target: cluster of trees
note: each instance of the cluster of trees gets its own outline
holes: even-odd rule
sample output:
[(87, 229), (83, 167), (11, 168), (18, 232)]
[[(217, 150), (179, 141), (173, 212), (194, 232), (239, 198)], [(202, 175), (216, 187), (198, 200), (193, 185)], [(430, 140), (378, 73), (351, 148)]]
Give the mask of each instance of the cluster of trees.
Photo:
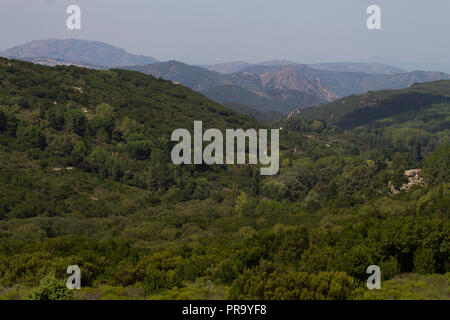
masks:
[(277, 300), (323, 300), (327, 299), (342, 300), (351, 299), (354, 292), (358, 287), (357, 281), (343, 272), (322, 272), (315, 274), (309, 274), (305, 272), (287, 272), (279, 273), (275, 272), (271, 273), (266, 271), (256, 270), (248, 270), (232, 285), (230, 298), (235, 299)]
[(293, 131), (302, 132), (309, 132), (322, 133), (327, 127), (325, 121), (319, 120), (314, 120), (308, 121), (301, 118), (297, 119), (294, 120), (296, 121), (286, 121), (286, 128)]
[[(61, 280), (67, 276), (65, 270), (68, 265), (75, 264), (81, 266), (83, 287), (113, 286), (142, 288), (143, 298), (158, 295), (175, 288), (181, 289), (200, 279), (207, 279), (218, 286), (230, 287), (229, 298), (238, 299), (349, 299), (359, 296), (367, 278), (366, 269), (370, 264), (380, 265), (384, 282), (400, 274), (414, 272), (419, 274), (446, 273), (450, 267), (448, 256), (450, 227), (448, 216), (416, 216), (408, 212), (398, 215), (382, 212), (346, 213), (350, 216), (338, 215), (343, 222), (323, 225), (326, 216), (319, 225), (313, 223), (317, 218), (308, 213), (300, 214), (295, 207), (286, 208), (282, 211), (274, 211), (258, 218), (238, 217), (232, 220), (228, 217), (218, 215), (203, 224), (208, 232), (193, 234), (193, 220), (188, 214), (195, 214), (196, 209), (186, 208), (188, 216), (180, 214), (173, 216), (168, 212), (166, 219), (158, 221), (157, 238), (148, 243), (166, 241), (172, 249), (145, 248), (137, 245), (142, 242), (138, 234), (145, 231), (146, 222), (137, 221), (138, 217), (132, 218), (136, 226), (131, 225), (131, 221), (111, 220), (107, 223), (123, 225), (122, 230), (116, 228), (114, 240), (95, 240), (88, 236), (57, 237), (52, 239), (45, 237), (32, 241), (27, 237), (17, 240), (2, 241), (0, 252), (0, 282), (4, 286), (11, 286), (19, 283), (28, 286), (36, 284), (47, 275), (54, 274)], [(180, 225), (180, 234), (169, 242), (166, 237), (168, 229), (164, 224)], [(296, 227), (287, 223), (298, 224), (302, 220), (307, 227)], [(271, 222), (270, 214), (284, 217)], [(22, 227), (21, 232), (37, 233), (37, 229), (26, 230)], [(39, 222), (42, 227), (50, 221), (44, 220)], [(96, 229), (87, 222), (84, 227)], [(71, 220), (69, 226), (78, 228)], [(137, 226), (143, 224), (144, 228), (140, 231)], [(405, 208), (411, 199), (405, 199)], [(212, 231), (216, 232), (214, 236), (206, 234)], [(271, 228), (261, 227), (273, 224)], [(207, 218), (199, 217), (200, 221)]]

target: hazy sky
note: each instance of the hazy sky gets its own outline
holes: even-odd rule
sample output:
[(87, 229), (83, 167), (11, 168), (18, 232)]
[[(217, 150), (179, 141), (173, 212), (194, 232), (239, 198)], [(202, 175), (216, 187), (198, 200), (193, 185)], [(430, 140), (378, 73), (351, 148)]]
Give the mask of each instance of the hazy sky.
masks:
[[(450, 1), (444, 0), (139, 0), (0, 0), (0, 51), (32, 40), (54, 38), (76, 38), (103, 41), (123, 48), (133, 53), (152, 56), (161, 60), (173, 59), (195, 64), (205, 64), (241, 60), (252, 62), (274, 59), (285, 59), (307, 63), (327, 61), (363, 61), (371, 57), (383, 57), (394, 60), (423, 62), (438, 65), (450, 64)], [(66, 8), (71, 4), (80, 5), (82, 12), (82, 30), (69, 31), (66, 27)], [(368, 30), (366, 26), (366, 8), (372, 4), (380, 5), (382, 30)]]

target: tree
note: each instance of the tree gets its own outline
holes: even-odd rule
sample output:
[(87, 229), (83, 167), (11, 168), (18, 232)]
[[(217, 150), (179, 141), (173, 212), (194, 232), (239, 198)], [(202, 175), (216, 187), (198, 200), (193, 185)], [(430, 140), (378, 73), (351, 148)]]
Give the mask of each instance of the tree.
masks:
[(259, 188), (260, 176), (257, 170), (252, 170), (252, 176), (250, 182), (249, 191), (249, 195), (252, 197), (254, 197), (258, 195), (259, 193)]
[(113, 107), (106, 103), (102, 103), (96, 107), (96, 114), (99, 115), (107, 117), (113, 117), (114, 113), (114, 111)]
[(6, 124), (5, 133), (12, 137), (16, 137), (17, 131), (17, 129), (19, 125), (19, 120), (16, 116), (8, 114), (5, 114), (7, 119)]
[(416, 250), (414, 254), (414, 271), (418, 273), (427, 274), (434, 273), (435, 271), (435, 262), (433, 250), (429, 249), (431, 248), (426, 248), (422, 247)]
[(125, 138), (127, 140), (130, 135), (137, 132), (138, 130), (138, 126), (137, 121), (128, 117), (125, 117), (122, 121), (121, 125), (120, 126), (120, 130)]
[(316, 210), (320, 208), (320, 201), (321, 197), (319, 193), (317, 193), (313, 188), (308, 194), (305, 199), (306, 205), (308, 210)]
[(66, 130), (71, 133), (75, 133), (80, 136), (84, 136), (85, 133), (87, 128), (87, 119), (85, 115), (82, 111), (74, 109), (73, 109), (66, 111), (64, 115)]
[(418, 162), (422, 161), (423, 157), (422, 156), (422, 147), (420, 142), (417, 142), (415, 148), (414, 156), (414, 160)]
[(148, 160), (150, 157), (152, 153), (153, 146), (153, 142), (149, 140), (142, 140), (138, 141), (132, 141), (128, 142), (125, 146), (125, 150), (128, 155), (132, 158), (138, 160)]
[(50, 128), (51, 127), (57, 130), (61, 130), (64, 126), (64, 120), (65, 106), (64, 106), (60, 104), (56, 104), (58, 105), (53, 105), (49, 107), (45, 114), (45, 118), (49, 121)]
[(5, 114), (0, 110), (0, 133), (2, 133), (6, 130), (7, 124), (7, 118)]
[(92, 129), (97, 136), (102, 133), (107, 135), (108, 141), (111, 137), (115, 127), (115, 121), (113, 112), (113, 108), (109, 105), (104, 102), (96, 107), (96, 115), (91, 119), (90, 124)]
[(424, 176), (428, 183), (448, 182), (450, 178), (450, 142), (444, 142), (436, 149), (430, 157), (425, 160), (424, 167)]
[(53, 274), (44, 277), (40, 282), (39, 286), (33, 289), (27, 294), (27, 298), (31, 300), (69, 300), (73, 299), (73, 292), (66, 287), (66, 283), (62, 280), (57, 279)]
[(314, 120), (310, 123), (309, 127), (310, 131), (319, 132), (319, 133), (323, 131), (326, 127), (326, 126), (325, 122), (318, 120)]
[(406, 176), (404, 172), (408, 169), (408, 167), (410, 164), (408, 159), (408, 155), (405, 153), (396, 153), (393, 158), (392, 161), (392, 169), (393, 171), (391, 179), (392, 184), (396, 189), (400, 189), (401, 188), (403, 184), (408, 182), (408, 178)]
[(73, 149), (71, 154), (72, 160), (74, 163), (74, 164), (79, 166), (80, 165), (84, 162), (85, 156), (86, 158), (87, 149), (83, 141), (78, 141), (80, 142), (77, 142)]
[(89, 155), (86, 159), (87, 166), (90, 170), (99, 174), (106, 178), (117, 180), (123, 175), (126, 164), (125, 162), (117, 157), (117, 155), (111, 154), (103, 148), (97, 146)]
[[(151, 157), (150, 155), (151, 162), (146, 171), (147, 171), (146, 181), (148, 189), (154, 191), (163, 190), (167, 190), (173, 181), (172, 173), (169, 167), (168, 161), (163, 153), (160, 149), (155, 148), (151, 152)], [(194, 183), (194, 187), (191, 191), (190, 194), (191, 196), (195, 189), (195, 181)]]
[(146, 296), (147, 295), (158, 293), (165, 289), (169, 289), (175, 287), (181, 287), (183, 286), (180, 275), (176, 270), (163, 271), (155, 268), (150, 268), (152, 269), (148, 270), (145, 278), (143, 282), (143, 285)]
[(90, 122), (90, 126), (92, 129), (93, 133), (97, 136), (107, 135), (106, 136), (108, 141), (111, 138), (113, 131), (115, 127), (115, 121), (113, 117), (106, 116), (102, 115), (97, 115), (92, 118)]
[(69, 156), (72, 152), (75, 145), (80, 141), (80, 137), (75, 134), (64, 134), (62, 135), (53, 135), (48, 137), (49, 141), (47, 150), (50, 152), (60, 156)]
[(25, 127), (19, 127), (18, 134), (19, 138), (30, 145), (30, 146), (39, 148), (44, 149), (46, 146), (46, 140), (44, 132), (42, 128), (38, 126), (27, 126)]
[(14, 96), (16, 97), (12, 97), (9, 102), (10, 105), (17, 105), (22, 108), (26, 109), (30, 108), (30, 106), (28, 102), (24, 97), (20, 96)]
[(352, 298), (358, 285), (356, 280), (344, 272), (321, 272), (317, 274), (309, 274), (305, 272), (268, 272), (264, 270), (257, 270), (262, 268), (258, 267), (253, 269), (244, 271), (244, 273), (234, 281), (230, 291), (230, 299), (281, 300), (312, 300), (335, 299), (343, 300)]

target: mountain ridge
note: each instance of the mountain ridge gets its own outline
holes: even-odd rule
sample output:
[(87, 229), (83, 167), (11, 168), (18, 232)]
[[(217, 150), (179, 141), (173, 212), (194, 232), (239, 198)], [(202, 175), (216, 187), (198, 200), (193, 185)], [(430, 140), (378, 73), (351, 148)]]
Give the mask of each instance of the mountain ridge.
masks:
[(138, 71), (185, 85), (220, 103), (227, 102), (239, 103), (263, 112), (275, 111), (287, 114), (294, 110), (320, 105), (346, 96), (380, 90), (406, 88), (416, 83), (450, 79), (450, 75), (441, 72), (429, 71), (404, 72), (400, 69), (387, 65), (372, 63), (326, 63), (311, 65), (284, 60), (273, 60), (252, 64), (243, 61), (207, 66), (195, 66), (173, 60), (165, 62), (160, 62), (154, 58), (131, 54), (123, 49), (98, 41), (71, 39), (60, 40), (55, 39), (33, 41), (7, 50), (0, 54), (11, 58), (29, 61), (37, 64), (53, 66), (58, 65), (74, 65), (82, 67), (98, 69), (121, 68)]
[[(150, 75), (122, 69), (100, 70), (81, 68), (74, 66), (61, 66), (51, 67), (38, 65), (18, 60), (12, 60), (0, 57), (0, 104), (8, 105), (15, 104), (15, 100), (19, 99), (23, 105), (59, 106), (63, 106), (71, 100), (71, 108), (82, 110), (88, 115), (94, 112), (95, 106), (105, 102), (113, 106), (116, 119), (126, 116), (139, 122), (151, 121), (152, 126), (145, 129), (146, 133), (160, 135), (178, 128), (174, 122), (183, 123), (187, 127), (192, 125), (197, 116), (201, 115), (206, 125), (219, 128), (235, 124), (256, 123), (254, 119), (231, 110), (182, 85), (175, 85), (171, 81), (158, 79)], [(34, 79), (33, 83), (26, 83), (30, 78)]]
[(103, 42), (97, 41), (77, 39), (48, 39), (46, 40), (35, 40), (0, 52), (0, 56), (17, 59), (33, 61), (33, 59), (43, 59), (43, 58), (60, 60), (67, 64), (78, 64), (98, 67), (99, 68), (123, 67), (129, 65), (138, 65), (155, 63), (160, 62), (155, 58), (132, 54), (123, 49)]
[(325, 63), (309, 64), (310, 67), (320, 69), (335, 71), (355, 72), (373, 74), (384, 74), (389, 75), (401, 73), (407, 73), (407, 71), (390, 65), (378, 63), (356, 63), (334, 62), (329, 63)]
[[(142, 72), (183, 84), (199, 92), (220, 103), (225, 102), (235, 102), (245, 104), (260, 111), (278, 111), (288, 114), (292, 109), (323, 104), (328, 96), (328, 92), (322, 88), (317, 81), (303, 77), (295, 71), (282, 73), (274, 76), (244, 72), (229, 74), (224, 74), (172, 60), (165, 62), (143, 66), (126, 67), (127, 69)], [(297, 73), (295, 78), (291, 73)]]
[(418, 71), (406, 73), (384, 74), (371, 74), (359, 72), (338, 71), (319, 69), (303, 64), (261, 65), (252, 65), (238, 72), (227, 74), (221, 73), (197, 66), (193, 66), (177, 61), (170, 61), (143, 66), (128, 67), (128, 69), (142, 72), (183, 84), (206, 95), (217, 102), (233, 102), (240, 103), (261, 111), (279, 111), (287, 114), (296, 109), (320, 105), (346, 96), (378, 90), (406, 88), (416, 83), (450, 79), (450, 75), (439, 72)]
[[(374, 74), (386, 74), (390, 75), (400, 73), (405, 73), (409, 72), (389, 64), (373, 62), (327, 62), (323, 63), (304, 64), (312, 68), (324, 70), (337, 71), (352, 72)], [(266, 67), (294, 65), (300, 63), (286, 60), (271, 60), (257, 63), (249, 63), (245, 61), (237, 61), (208, 65), (200, 65), (204, 68), (221, 73), (228, 74), (239, 72), (247, 68), (254, 66), (266, 66)]]

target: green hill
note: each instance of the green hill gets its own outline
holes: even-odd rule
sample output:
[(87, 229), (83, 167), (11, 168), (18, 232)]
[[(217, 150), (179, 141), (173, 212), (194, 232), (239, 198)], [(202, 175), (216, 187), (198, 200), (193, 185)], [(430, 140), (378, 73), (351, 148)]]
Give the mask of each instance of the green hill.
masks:
[(229, 81), (229, 76), (221, 74), (215, 71), (211, 71), (204, 68), (190, 65), (176, 61), (169, 61), (148, 65), (127, 67), (127, 69), (141, 72), (146, 74), (150, 74), (154, 76), (180, 83), (185, 86), (192, 88), (193, 90), (200, 91), (205, 90), (222, 85), (224, 81)]
[(212, 99), (221, 103), (230, 101), (257, 107), (252, 107), (261, 111), (275, 111), (286, 114), (295, 109), (302, 108), (313, 105), (319, 105), (324, 103), (324, 101), (314, 96), (295, 90), (279, 90), (275, 89), (267, 90), (249, 90), (238, 86), (226, 85), (203, 91), (203, 94)]
[(334, 125), (347, 129), (354, 128), (358, 126), (370, 124), (378, 120), (390, 118), (389, 122), (405, 122), (428, 118), (426, 126), (436, 126), (435, 130), (442, 130), (449, 127), (450, 85), (450, 81), (441, 81), (418, 84), (412, 86), (406, 89), (396, 90), (387, 90), (358, 95), (353, 95), (316, 108), (308, 108), (300, 111), (299, 117), (308, 120), (316, 119), (325, 121), (327, 124)]
[(246, 105), (240, 103), (234, 102), (223, 102), (222, 104), (227, 107), (235, 111), (252, 117), (260, 121), (265, 121), (280, 120), (284, 118), (285, 118), (285, 114), (282, 113), (277, 111), (265, 111), (265, 112), (254, 109)]
[(49, 216), (54, 217), (98, 217), (112, 215), (126, 215), (153, 203), (153, 194), (167, 189), (178, 181), (184, 190), (177, 195), (185, 199), (204, 198), (207, 190), (205, 182), (197, 182), (190, 176), (195, 168), (184, 167), (177, 171), (170, 161), (170, 134), (174, 129), (185, 128), (192, 131), (194, 120), (202, 120), (205, 128), (212, 127), (221, 129), (259, 127), (259, 123), (252, 118), (235, 112), (210, 100), (186, 87), (137, 72), (122, 70), (103, 71), (69, 66), (48, 67), (25, 62), (0, 58), (0, 178), (1, 182), (0, 203), (0, 220)]
[(174, 84), (170, 81), (162, 80), (141, 73), (124, 70), (114, 70), (102, 71), (83, 68), (58, 66), (53, 68), (17, 61), (0, 58), (0, 104), (12, 106), (17, 105), (24, 107), (21, 112), (39, 110), (41, 116), (52, 109), (75, 109), (79, 111), (85, 109), (87, 118), (95, 115), (95, 107), (102, 103), (110, 104), (113, 108), (113, 114), (118, 124), (126, 117), (136, 121), (141, 125), (144, 134), (153, 135), (168, 134), (175, 129), (181, 127), (191, 128), (193, 121), (200, 118), (209, 126), (219, 128), (254, 125), (255, 121), (250, 118), (238, 114), (206, 98), (202, 95), (183, 86)]

